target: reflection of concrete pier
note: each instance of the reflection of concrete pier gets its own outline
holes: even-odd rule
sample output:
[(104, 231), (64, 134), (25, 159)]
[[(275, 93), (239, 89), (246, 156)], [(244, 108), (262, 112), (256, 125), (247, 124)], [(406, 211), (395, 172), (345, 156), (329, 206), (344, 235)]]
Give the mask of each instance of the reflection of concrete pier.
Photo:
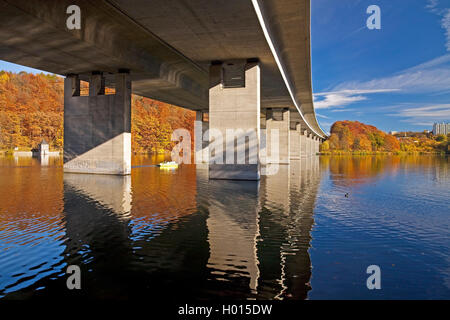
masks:
[(267, 176), (265, 182), (265, 187), (263, 199), (265, 200), (265, 204), (269, 206), (271, 209), (286, 213), (290, 212), (289, 211), (290, 199), (289, 200), (290, 179), (290, 174), (291, 166), (279, 166), (277, 174)]
[(72, 240), (68, 245), (68, 251), (73, 252), (85, 251), (79, 246), (87, 246), (95, 251), (95, 246), (98, 245), (104, 246), (102, 237), (108, 238), (111, 234), (119, 246), (129, 242), (128, 239), (130, 232), (126, 223), (129, 219), (129, 215), (131, 207), (131, 176), (89, 175), (72, 174), (64, 173), (64, 208), (66, 224), (66, 231), (68, 238)]
[[(132, 256), (132, 242), (130, 238), (131, 231), (129, 225), (129, 212), (131, 208), (131, 176), (90, 175), (70, 174), (64, 173), (64, 207), (66, 236), (67, 240), (65, 253), (67, 266), (74, 264), (80, 266), (84, 285), (83, 290), (80, 290), (80, 294), (96, 299), (113, 298), (120, 298), (126, 288), (125, 284), (130, 283), (127, 273)], [(70, 292), (66, 294), (76, 294), (76, 292)]]
[(259, 273), (257, 255), (257, 238), (259, 234), (258, 214), (259, 210), (258, 199), (259, 182), (233, 182), (229, 181), (223, 182), (214, 181), (209, 184), (211, 197), (209, 199), (209, 216), (207, 220), (208, 236), (208, 240), (210, 248), (210, 256), (208, 262), (208, 267), (212, 270), (211, 273), (219, 280), (227, 280), (231, 277), (241, 277), (248, 278), (248, 286), (253, 292), (257, 288)]
[[(298, 160), (292, 160), (289, 167), (281, 167), (278, 176), (268, 176), (263, 185), (264, 190), (261, 201), (262, 211), (259, 225), (261, 242), (258, 248), (258, 254), (260, 270), (260, 285), (258, 289), (265, 298), (288, 299), (304, 299), (311, 288), (309, 284), (311, 273), (311, 263), (309, 253), (310, 233), (313, 223), (313, 217), (315, 202), (320, 180), (319, 163), (319, 158), (315, 156)], [(276, 282), (279, 286), (279, 290), (270, 294), (264, 293)]]
[(112, 210), (115, 214), (119, 215), (128, 214), (131, 209), (131, 203), (132, 199), (131, 194), (131, 176), (120, 177), (122, 176), (97, 175), (88, 175), (72, 174), (66, 173), (64, 176), (64, 183), (74, 189), (98, 202), (102, 205)]
[[(209, 250), (208, 268), (213, 281), (220, 281), (222, 287), (233, 286), (233, 290), (244, 290), (241, 284), (246, 283), (246, 297), (260, 297), (266, 299), (305, 299), (310, 288), (311, 264), (309, 253), (310, 233), (313, 222), (313, 212), (320, 179), (319, 158), (314, 156), (297, 160), (291, 160), (289, 166), (280, 166), (277, 174), (264, 177), (259, 185), (251, 182), (212, 181), (198, 184), (201, 188), (208, 188), (208, 203), (201, 204), (208, 207), (209, 215), (207, 221)], [(206, 174), (199, 169), (200, 180), (206, 180)]]

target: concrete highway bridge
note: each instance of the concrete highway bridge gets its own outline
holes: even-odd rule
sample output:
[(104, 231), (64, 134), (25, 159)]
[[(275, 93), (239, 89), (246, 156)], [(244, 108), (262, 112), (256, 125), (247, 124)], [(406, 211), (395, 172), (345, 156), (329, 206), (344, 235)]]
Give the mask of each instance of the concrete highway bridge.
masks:
[[(313, 104), (311, 76), (310, 39), (310, 0), (38, 0), (0, 0), (0, 59), (65, 76), (64, 89), (64, 171), (69, 172), (115, 174), (125, 175), (131, 172), (131, 93), (137, 94), (196, 111), (195, 136), (195, 161), (209, 163), (209, 177), (213, 179), (259, 180), (263, 163), (289, 164), (290, 160), (309, 156), (315, 154), (326, 135), (317, 122)], [(89, 96), (80, 95), (80, 80), (89, 81)], [(105, 95), (105, 86), (115, 87), (115, 95)]]

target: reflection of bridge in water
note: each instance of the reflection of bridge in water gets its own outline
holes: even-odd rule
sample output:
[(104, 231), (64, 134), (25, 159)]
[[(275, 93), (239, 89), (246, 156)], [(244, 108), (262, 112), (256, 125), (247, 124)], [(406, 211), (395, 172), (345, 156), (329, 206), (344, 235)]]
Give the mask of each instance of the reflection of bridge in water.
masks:
[(208, 180), (207, 170), (196, 170), (194, 166), (185, 166), (174, 172), (159, 172), (157, 168), (149, 167), (136, 169), (131, 176), (89, 175), (64, 174), (64, 215), (62, 221), (65, 227), (63, 262), (67, 265), (76, 264), (82, 268), (83, 290), (76, 292), (65, 290), (65, 275), (60, 271), (41, 278), (31, 285), (16, 292), (12, 296), (54, 297), (80, 295), (92, 298), (119, 298), (127, 299), (144, 296), (157, 299), (194, 297), (200, 299), (221, 298), (305, 299), (310, 288), (311, 262), (308, 252), (315, 200), (320, 180), (318, 156), (295, 161), (289, 166), (280, 166), (279, 174), (256, 181), (241, 182)]
[(260, 184), (251, 182), (212, 181), (208, 183), (210, 193), (208, 206), (209, 214), (207, 221), (210, 255), (208, 261), (212, 281), (221, 281), (223, 296), (232, 296), (238, 282), (243, 281), (239, 288), (245, 292), (249, 290), (248, 296), (279, 299), (292, 298), (302, 299), (307, 297), (311, 272), (311, 264), (308, 252), (310, 239), (310, 232), (313, 222), (313, 210), (320, 179), (318, 158), (314, 157), (295, 161), (289, 166), (280, 166), (278, 174), (266, 177)]

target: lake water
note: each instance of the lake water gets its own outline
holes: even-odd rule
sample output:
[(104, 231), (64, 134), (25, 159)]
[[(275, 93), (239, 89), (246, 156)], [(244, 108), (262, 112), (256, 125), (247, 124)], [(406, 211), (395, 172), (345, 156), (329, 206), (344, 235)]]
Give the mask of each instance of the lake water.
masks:
[[(0, 158), (0, 299), (61, 298), (72, 297), (132, 299), (137, 297), (186, 299), (450, 299), (450, 178), (448, 157), (426, 156), (407, 156), (321, 157), (317, 156), (280, 167), (277, 175), (265, 177), (259, 182), (208, 181), (206, 171), (187, 164), (176, 170), (162, 170), (151, 165), (163, 160), (155, 157), (134, 157), (132, 175), (124, 177), (99, 175), (63, 174), (61, 159)], [(81, 270), (82, 290), (67, 290), (67, 265), (78, 265)], [(368, 290), (366, 284), (368, 265), (379, 265), (381, 272), (381, 290)]]

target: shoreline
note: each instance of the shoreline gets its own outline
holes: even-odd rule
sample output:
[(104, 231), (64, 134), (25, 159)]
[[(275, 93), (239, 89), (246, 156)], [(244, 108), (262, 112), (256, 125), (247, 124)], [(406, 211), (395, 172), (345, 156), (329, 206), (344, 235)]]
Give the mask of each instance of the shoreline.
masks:
[(344, 156), (347, 155), (358, 156), (379, 155), (449, 155), (449, 153), (443, 152), (423, 152), (425, 151), (407, 152), (399, 151), (393, 152), (362, 152), (352, 151), (354, 152), (346, 151), (334, 151), (332, 152), (320, 152), (317, 154), (322, 155), (326, 155), (333, 156), (340, 155)]

